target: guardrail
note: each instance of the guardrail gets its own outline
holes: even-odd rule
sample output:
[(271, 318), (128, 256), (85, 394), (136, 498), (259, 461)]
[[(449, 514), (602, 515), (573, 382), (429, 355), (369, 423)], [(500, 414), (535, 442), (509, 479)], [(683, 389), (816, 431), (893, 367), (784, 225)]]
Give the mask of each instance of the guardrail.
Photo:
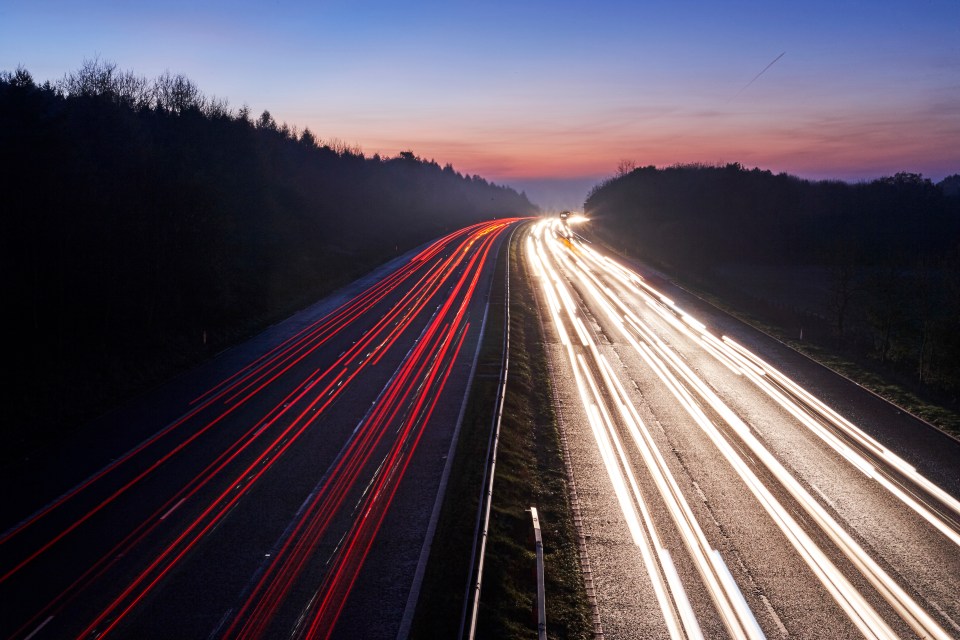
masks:
[(547, 640), (546, 626), (545, 595), (544, 558), (542, 537), (537, 508), (531, 505), (530, 509), (533, 525), (535, 552), (536, 554), (536, 567), (537, 589), (536, 611), (538, 635), (538, 640)]
[[(504, 336), (501, 359), (502, 363), (491, 433), (488, 443), (487, 454), (489, 461), (484, 473), (483, 486), (472, 548), (473, 552), (467, 590), (465, 595), (458, 638), (463, 638), (466, 624), (466, 612), (469, 601), (469, 592), (473, 591), (468, 640), (474, 640), (475, 636), (482, 584), (483, 568), (489, 528), (497, 450), (509, 367), (510, 323), (510, 250), (516, 230), (516, 226), (511, 232), (507, 245), (504, 311)], [(480, 530), (480, 511), (483, 511), (482, 532)], [(480, 542), (479, 554), (476, 553), (478, 537)], [(477, 579), (472, 580), (475, 570)]]

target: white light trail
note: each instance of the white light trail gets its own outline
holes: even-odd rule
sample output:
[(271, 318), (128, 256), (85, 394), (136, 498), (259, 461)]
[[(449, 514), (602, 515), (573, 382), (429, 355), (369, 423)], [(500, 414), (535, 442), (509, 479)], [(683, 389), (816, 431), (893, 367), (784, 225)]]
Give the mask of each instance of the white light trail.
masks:
[[(799, 385), (744, 347), (726, 336), (719, 340), (709, 332), (703, 324), (676, 307), (675, 303), (658, 292), (622, 266), (581, 243), (576, 247), (593, 265), (622, 282), (660, 316), (686, 335), (693, 337), (678, 323), (677, 314), (690, 326), (698, 329), (697, 342), (710, 344), (706, 350), (729, 369), (733, 363), (741, 369), (758, 388), (782, 406), (838, 453), (896, 497), (936, 528), (960, 548), (960, 534), (955, 525), (930, 508), (891, 478), (876, 472), (875, 467), (825, 427), (818, 419), (825, 421), (869, 452), (891, 465), (900, 473), (934, 498), (948, 511), (960, 519), (960, 502), (921, 474), (908, 464)], [(789, 395), (780, 392), (775, 385), (780, 385)], [(669, 309), (657, 304), (655, 299), (662, 301)], [(643, 290), (630, 283), (640, 282)], [(627, 308), (618, 298), (618, 303)]]
[[(640, 548), (671, 637), (679, 637), (679, 624), (687, 638), (703, 638), (702, 633), (667, 549), (663, 547), (616, 429), (600, 387), (583, 353), (575, 353), (572, 346), (565, 345), (578, 390), (603, 461), (634, 541)], [(717, 566), (718, 552), (711, 548), (662, 457), (656, 469), (658, 483), (663, 489), (667, 506), (726, 626), (734, 638), (750, 640), (764, 637), (741, 593), (733, 582), (724, 579), (725, 566)], [(609, 364), (600, 354), (570, 294), (538, 244), (536, 262), (550, 277), (541, 279), (548, 300), (558, 297), (564, 301), (563, 310), (580, 339), (580, 345), (590, 357), (590, 362), (598, 369), (608, 397), (617, 398), (613, 404), (630, 426), (631, 434), (637, 442), (644, 443), (638, 427), (640, 421), (621, 386), (618, 393)], [(565, 324), (551, 304), (551, 313), (555, 325), (561, 328)], [(645, 458), (649, 465), (654, 455), (647, 451)], [(636, 518), (638, 510), (643, 518)]]
[[(894, 638), (894, 632), (763, 484), (723, 432), (707, 416), (700, 403), (720, 417), (906, 623), (922, 637), (949, 638), (945, 631), (888, 575), (783, 466), (745, 424), (689, 366), (601, 280), (610, 276), (664, 321), (705, 350), (729, 370), (748, 379), (863, 474), (877, 482), (959, 546), (960, 536), (952, 524), (917, 498), (886, 472), (880, 473), (877, 464), (887, 464), (956, 514), (960, 514), (960, 503), (790, 379), (729, 338), (716, 339), (700, 321), (687, 314), (634, 273), (587, 246), (564, 237), (562, 243), (540, 223), (527, 247), (550, 308), (551, 316), (566, 349), (589, 420), (635, 542), (644, 550), (644, 559), (666, 618), (678, 617), (689, 638), (692, 628), (672, 562), (663, 563), (670, 554), (662, 548), (620, 441), (588, 361), (566, 339), (562, 311), (577, 334), (582, 349), (588, 354), (621, 421), (631, 436), (728, 630), (735, 637), (762, 638), (762, 632), (717, 550), (710, 548), (671, 473), (612, 367), (600, 353), (577, 306), (553, 263), (564, 268), (624, 337), (718, 449), (838, 604), (866, 638)], [(872, 457), (872, 462), (823, 424), (827, 422)], [(652, 544), (659, 559), (659, 570), (655, 569), (648, 544)], [(666, 601), (667, 587), (673, 595), (672, 607)], [(631, 523), (628, 512), (636, 518), (638, 508), (642, 517)], [(631, 491), (638, 507), (629, 499)]]

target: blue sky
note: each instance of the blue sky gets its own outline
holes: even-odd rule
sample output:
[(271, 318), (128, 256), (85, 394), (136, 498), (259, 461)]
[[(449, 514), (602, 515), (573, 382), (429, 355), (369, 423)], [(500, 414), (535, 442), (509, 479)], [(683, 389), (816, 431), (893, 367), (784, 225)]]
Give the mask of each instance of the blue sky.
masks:
[[(247, 103), (255, 113), (268, 108), (277, 120), (312, 129), (319, 137), (357, 144), (365, 151), (392, 155), (404, 149), (498, 181), (522, 184), (560, 179), (587, 180), (612, 174), (621, 159), (659, 166), (679, 162), (734, 162), (816, 178), (866, 179), (907, 169), (938, 179), (960, 170), (960, 23), (956, 1), (759, 3), (753, 2), (470, 2), (57, 2), (6, 0), (0, 6), (0, 68), (10, 70), (22, 63), (37, 79), (56, 79), (95, 55), (150, 77), (168, 70), (190, 76), (206, 93), (228, 98), (235, 108)], [(752, 78), (784, 51), (785, 55), (745, 89)]]

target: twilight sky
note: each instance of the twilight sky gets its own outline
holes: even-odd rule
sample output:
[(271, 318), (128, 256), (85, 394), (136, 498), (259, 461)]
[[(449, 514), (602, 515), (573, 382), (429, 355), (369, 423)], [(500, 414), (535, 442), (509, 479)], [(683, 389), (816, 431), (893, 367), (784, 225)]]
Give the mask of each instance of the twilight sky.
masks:
[[(867, 179), (907, 169), (938, 180), (960, 170), (960, 23), (957, 0), (785, 2), (677, 2), (606, 1), (500, 2), (326, 1), (166, 0), (162, 2), (5, 0), (0, 5), (0, 70), (23, 64), (38, 80), (57, 79), (95, 55), (151, 78), (166, 70), (190, 76), (206, 94), (227, 97), (234, 108), (247, 103), (255, 114), (268, 108), (277, 120), (312, 129), (322, 139), (336, 138), (388, 156), (406, 149), (469, 173), (523, 187), (543, 204), (565, 192), (580, 194), (598, 178), (611, 175), (621, 159), (656, 165), (691, 162), (734, 162), (815, 178)], [(752, 79), (784, 51), (785, 55), (751, 83)]]

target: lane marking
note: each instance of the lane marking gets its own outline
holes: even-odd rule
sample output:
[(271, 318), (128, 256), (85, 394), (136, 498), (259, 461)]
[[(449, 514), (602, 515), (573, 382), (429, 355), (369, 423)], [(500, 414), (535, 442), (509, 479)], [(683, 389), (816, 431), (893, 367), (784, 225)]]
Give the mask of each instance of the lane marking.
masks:
[(788, 638), (790, 634), (781, 619), (772, 606), (768, 598), (765, 595), (761, 594), (759, 596), (768, 614), (775, 624), (780, 632), (781, 636), (784, 638)]
[(175, 510), (185, 502), (186, 498), (182, 498), (165, 513), (161, 516), (160, 520), (164, 520)]
[(47, 618), (35, 629), (29, 635), (24, 638), (24, 640), (30, 640), (38, 633), (55, 617), (51, 615)]

